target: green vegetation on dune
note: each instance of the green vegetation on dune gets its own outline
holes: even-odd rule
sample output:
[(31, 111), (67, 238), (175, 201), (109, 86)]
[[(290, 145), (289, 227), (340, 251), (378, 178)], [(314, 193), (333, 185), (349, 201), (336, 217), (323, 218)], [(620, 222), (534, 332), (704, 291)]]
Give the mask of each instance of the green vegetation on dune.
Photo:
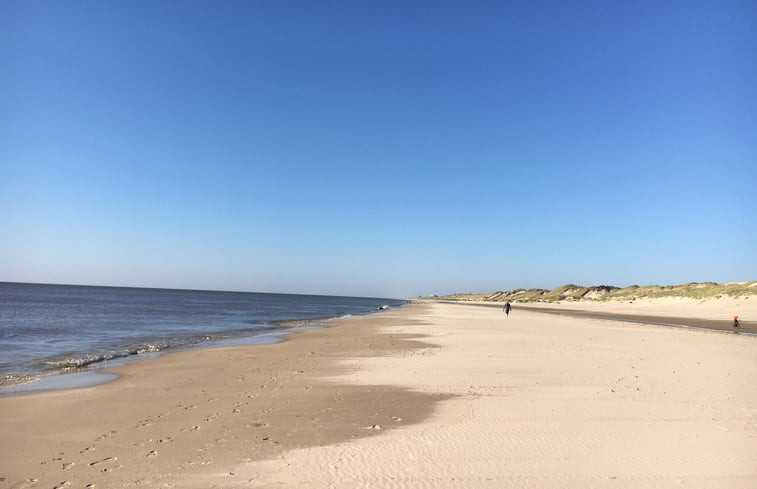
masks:
[(694, 282), (682, 285), (664, 286), (655, 285), (645, 286), (634, 285), (623, 288), (605, 285), (593, 286), (589, 287), (569, 284), (553, 289), (518, 289), (481, 294), (454, 294), (443, 296), (433, 296), (434, 299), (458, 301), (531, 302), (584, 301), (608, 301), (613, 300), (626, 301), (649, 298), (687, 298), (703, 300), (719, 298), (725, 296), (737, 297), (757, 295), (757, 282), (739, 282), (718, 284), (713, 282), (698, 283)]

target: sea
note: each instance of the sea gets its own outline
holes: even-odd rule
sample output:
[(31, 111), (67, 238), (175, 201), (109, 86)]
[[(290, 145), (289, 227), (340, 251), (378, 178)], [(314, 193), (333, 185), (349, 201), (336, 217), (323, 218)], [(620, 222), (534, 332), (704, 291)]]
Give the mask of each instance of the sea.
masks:
[[(0, 393), (33, 390), (35, 385), (62, 385), (45, 381), (57, 374), (77, 374), (119, 365), (130, 360), (155, 356), (165, 351), (239, 344), (253, 344), (280, 341), (281, 336), (293, 328), (313, 327), (329, 319), (363, 315), (375, 312), (386, 306), (396, 308), (408, 303), (397, 299), (234, 292), (15, 283), (0, 282)], [(85, 376), (83, 383), (98, 383), (92, 376)]]

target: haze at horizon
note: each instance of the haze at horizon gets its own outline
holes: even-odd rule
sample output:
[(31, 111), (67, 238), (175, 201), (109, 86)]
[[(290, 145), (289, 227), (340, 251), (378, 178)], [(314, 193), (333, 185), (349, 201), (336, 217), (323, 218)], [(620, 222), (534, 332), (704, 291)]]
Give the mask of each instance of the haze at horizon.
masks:
[(0, 196), (0, 281), (63, 283), (393, 297), (528, 287), (552, 288), (567, 283), (616, 285), (754, 280), (757, 276), (757, 198), (757, 58), (756, 6), (749, 2), (642, 2), (622, 6), (605, 2), (434, 3), (198, 2), (9, 2), (0, 10)]

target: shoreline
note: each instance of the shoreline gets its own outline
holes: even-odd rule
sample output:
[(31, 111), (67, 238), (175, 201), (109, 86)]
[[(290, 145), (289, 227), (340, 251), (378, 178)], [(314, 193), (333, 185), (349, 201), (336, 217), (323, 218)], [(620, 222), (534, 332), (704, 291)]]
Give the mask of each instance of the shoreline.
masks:
[(87, 388), (0, 398), (3, 457), (0, 461), (0, 487), (171, 487), (175, 488), (278, 487), (416, 487), (653, 488), (683, 484), (701, 487), (752, 488), (757, 481), (757, 401), (754, 337), (605, 322), (523, 310), (507, 318), (496, 309), (452, 304), (421, 303), (379, 314), (336, 321), (327, 328), (302, 331), (277, 344), (177, 352), (117, 369), (121, 377), (115, 382)]
[(740, 321), (740, 328), (735, 328), (726, 321), (686, 317), (664, 316), (652, 316), (636, 314), (607, 313), (581, 309), (567, 309), (518, 306), (519, 308), (527, 311), (595, 319), (635, 323), (659, 326), (696, 329), (717, 332), (743, 334), (757, 336), (757, 323), (752, 321)]
[[(0, 429), (4, 456), (0, 461), (0, 487), (58, 487), (64, 480), (78, 486), (125, 487), (135, 484), (175, 484), (180, 487), (192, 487), (195, 479), (222, 469), (228, 474), (240, 463), (271, 458), (290, 448), (313, 446), (380, 434), (409, 423), (416, 423), (428, 416), (441, 396), (385, 385), (364, 386), (334, 385), (325, 379), (345, 370), (339, 363), (346, 358), (401, 353), (429, 347), (411, 335), (383, 334), (378, 329), (406, 317), (413, 305), (382, 313), (330, 321), (326, 327), (304, 329), (278, 343), (249, 346), (235, 346), (173, 352), (105, 371), (120, 376), (115, 381), (88, 387), (30, 393), (0, 397)], [(401, 420), (392, 419), (391, 408), (397, 405), (409, 406)]]
[[(590, 309), (591, 304), (586, 304), (587, 308), (572, 308), (559, 307), (562, 305), (534, 305), (523, 303), (514, 303), (513, 311), (522, 310), (533, 312), (594, 319), (635, 323), (658, 326), (687, 328), (728, 333), (735, 333), (749, 335), (757, 335), (757, 322), (740, 320), (740, 329), (733, 328), (732, 323), (727, 320), (719, 320), (688, 316), (654, 315), (624, 312), (613, 312)], [(438, 301), (444, 303), (480, 307), (501, 308), (503, 304), (488, 303)]]
[[(3, 375), (4, 379), (0, 380), (0, 397), (13, 396), (27, 393), (88, 387), (114, 381), (119, 377), (107, 372), (135, 362), (139, 362), (178, 352), (206, 349), (225, 348), (231, 346), (255, 346), (283, 341), (282, 337), (297, 331), (327, 326), (333, 322), (353, 318), (370, 316), (384, 311), (375, 310), (361, 314), (319, 317), (307, 319), (277, 320), (266, 323), (252, 334), (213, 339), (206, 342), (188, 343), (166, 348), (120, 355), (109, 358), (94, 358), (80, 367), (65, 367), (34, 372), (20, 372)], [(195, 335), (199, 337), (206, 337), (209, 335)]]
[(122, 359), (141, 359), (145, 354), (222, 346), (236, 343), (257, 342), (256, 337), (269, 332), (322, 322), (336, 318), (372, 314), (383, 304), (400, 307), (405, 301), (393, 299), (204, 291), (87, 286), (72, 286), (0, 282), (0, 326), (5, 334), (0, 362), (0, 387), (30, 383), (36, 379), (53, 374), (80, 372), (116, 367)]
[(64, 390), (86, 388), (117, 381), (121, 376), (112, 372), (134, 363), (157, 359), (166, 355), (197, 350), (207, 350), (247, 346), (252, 347), (278, 343), (286, 340), (282, 338), (300, 328), (284, 328), (274, 330), (268, 330), (252, 336), (214, 340), (211, 344), (182, 347), (115, 358), (107, 360), (91, 365), (66, 371), (51, 371), (40, 373), (35, 380), (24, 383), (4, 385), (0, 389), (0, 398), (13, 396)]

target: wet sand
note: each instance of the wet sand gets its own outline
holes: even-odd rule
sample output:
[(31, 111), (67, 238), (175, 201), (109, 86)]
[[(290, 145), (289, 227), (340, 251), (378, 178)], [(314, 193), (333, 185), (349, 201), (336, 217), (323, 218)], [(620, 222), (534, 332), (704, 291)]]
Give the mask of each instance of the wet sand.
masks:
[(544, 312), (554, 314), (600, 319), (625, 321), (666, 326), (679, 326), (693, 328), (698, 328), (731, 332), (736, 333), (746, 333), (757, 334), (757, 322), (740, 320), (740, 328), (735, 328), (732, 321), (685, 317), (665, 316), (654, 316), (637, 314), (610, 313), (579, 309), (573, 310), (568, 310), (557, 308), (533, 308), (526, 306), (520, 306), (517, 308), (534, 312)]
[[(611, 312), (586, 309), (567, 308), (558, 306), (553, 307), (545, 306), (534, 306), (517, 303), (513, 305), (514, 310), (523, 310), (533, 312), (540, 312), (568, 316), (631, 322), (665, 326), (674, 326), (705, 329), (741, 333), (757, 334), (757, 322), (740, 320), (740, 328), (734, 328), (732, 320), (721, 320), (693, 317), (685, 317), (665, 315), (653, 315), (634, 313)], [(502, 304), (483, 303), (479, 304), (470, 302), (464, 305), (502, 308)]]
[(0, 398), (0, 487), (107, 487), (406, 488), (638, 488), (685, 487), (750, 489), (757, 486), (757, 337), (691, 329), (668, 328), (517, 310), (506, 319), (501, 309), (426, 302), (369, 317), (334, 322), (330, 328), (296, 333), (280, 344), (176, 353), (119, 368), (120, 380), (91, 388)]
[(397, 355), (430, 347), (409, 334), (379, 334), (379, 329), (399, 321), (407, 322), (411, 310), (332, 322), (329, 328), (301, 331), (276, 344), (181, 352), (130, 364), (115, 371), (121, 377), (114, 382), (92, 387), (0, 398), (0, 487), (196, 487), (248, 487), (254, 476), (239, 477), (234, 468), (246, 462), (274, 458), (287, 449), (329, 444), (374, 435), (408, 424), (421, 422), (444, 395), (419, 392), (384, 384), (368, 385), (334, 384), (321, 380), (345, 371), (341, 359), (380, 355)]
[(396, 357), (366, 358), (356, 362), (363, 367), (334, 381), (367, 386), (381, 379), (416, 391), (452, 394), (423, 422), (368, 439), (288, 451), (281, 457), (239, 467), (257, 475), (258, 487), (407, 488), (642, 488), (683, 487), (744, 489), (757, 487), (757, 338), (698, 329), (670, 328), (515, 310), (507, 319), (500, 309), (450, 304), (430, 304), (430, 309), (422, 313), (425, 323), (389, 327), (386, 332), (427, 334), (426, 342), (439, 346), (434, 352)]

